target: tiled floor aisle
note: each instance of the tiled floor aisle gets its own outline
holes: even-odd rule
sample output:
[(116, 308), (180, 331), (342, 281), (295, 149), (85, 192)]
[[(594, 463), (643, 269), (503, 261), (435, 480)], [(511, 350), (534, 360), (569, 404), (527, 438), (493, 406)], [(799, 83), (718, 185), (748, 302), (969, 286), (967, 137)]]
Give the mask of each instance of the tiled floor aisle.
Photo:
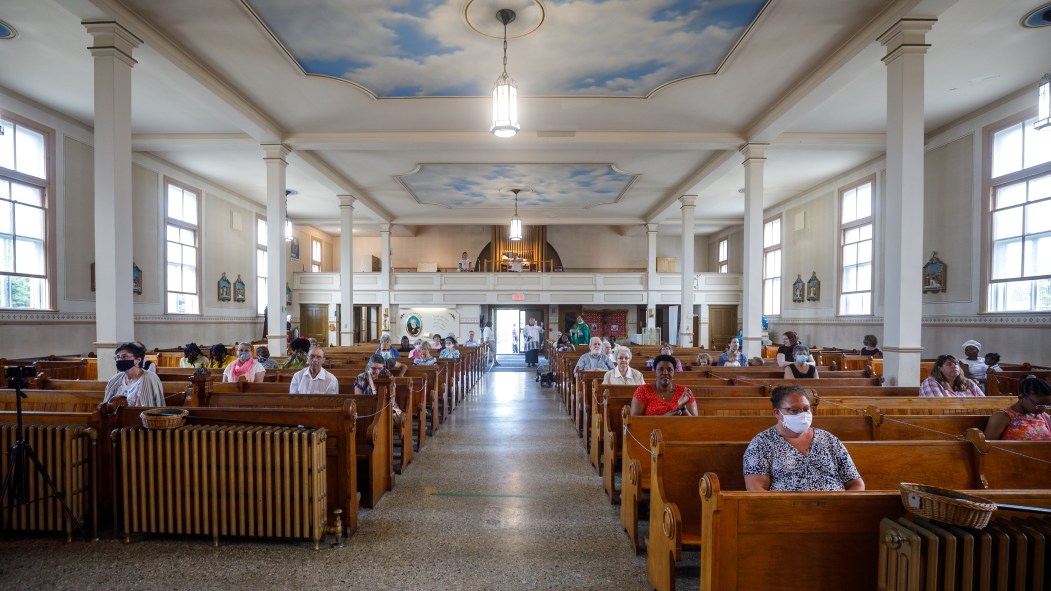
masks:
[(610, 505), (565, 413), (560, 408), (553, 388), (540, 389), (533, 373), (489, 373), (426, 446), (375, 509), (363, 512), (359, 531), (343, 549), (314, 551), (307, 544), (230, 542), (214, 549), (207, 540), (149, 539), (127, 545), (108, 539), (92, 544), (33, 539), (0, 542), (0, 589), (78, 588), (263, 589), (506, 589), (647, 590), (644, 556), (636, 557), (620, 527), (615, 507)]

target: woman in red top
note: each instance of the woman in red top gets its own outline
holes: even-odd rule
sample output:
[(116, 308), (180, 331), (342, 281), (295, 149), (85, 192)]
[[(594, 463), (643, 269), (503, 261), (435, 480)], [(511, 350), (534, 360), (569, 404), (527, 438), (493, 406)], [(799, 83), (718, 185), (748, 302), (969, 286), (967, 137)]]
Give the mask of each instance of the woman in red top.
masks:
[(654, 360), (654, 369), (657, 381), (653, 384), (645, 384), (639, 387), (634, 393), (630, 410), (632, 416), (644, 415), (649, 416), (674, 416), (678, 415), (697, 416), (698, 412), (694, 396), (690, 390), (682, 385), (676, 385), (673, 380), (676, 369), (676, 359), (669, 355), (658, 355)]

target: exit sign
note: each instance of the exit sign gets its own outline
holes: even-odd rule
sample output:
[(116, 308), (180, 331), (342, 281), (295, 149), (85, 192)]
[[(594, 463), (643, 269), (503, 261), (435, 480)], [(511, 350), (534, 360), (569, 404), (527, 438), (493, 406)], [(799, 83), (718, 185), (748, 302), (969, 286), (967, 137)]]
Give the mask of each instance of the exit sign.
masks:
[(524, 299), (524, 294), (518, 293), (514, 293), (516, 294), (512, 294), (512, 300), (515, 301), (523, 301)]

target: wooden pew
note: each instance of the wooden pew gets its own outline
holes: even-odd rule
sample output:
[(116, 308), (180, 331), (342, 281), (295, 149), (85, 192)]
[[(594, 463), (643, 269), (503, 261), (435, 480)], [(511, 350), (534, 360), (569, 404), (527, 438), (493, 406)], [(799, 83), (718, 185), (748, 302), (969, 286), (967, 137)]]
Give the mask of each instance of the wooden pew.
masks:
[[(27, 396), (22, 402), (23, 410), (32, 411), (68, 412), (91, 413), (97, 410), (104, 397), (104, 392), (100, 390), (53, 390), (23, 389), (23, 393)], [(16, 411), (15, 391), (10, 389), (0, 389), (0, 410)], [(166, 396), (167, 406), (181, 406), (185, 404), (187, 397), (187, 390), (182, 390)]]
[[(882, 518), (896, 519), (907, 514), (897, 491), (757, 493), (726, 490), (715, 473), (706, 473), (693, 492), (700, 495), (699, 513), (701, 560), (701, 591), (730, 591), (768, 588), (775, 579), (777, 589), (787, 591), (813, 590), (848, 591), (877, 588), (877, 574), (880, 522)], [(999, 503), (1051, 508), (1051, 492), (1044, 490), (982, 490), (969, 492)], [(777, 576), (785, 571), (784, 556), (805, 556), (807, 564), (801, 577)]]

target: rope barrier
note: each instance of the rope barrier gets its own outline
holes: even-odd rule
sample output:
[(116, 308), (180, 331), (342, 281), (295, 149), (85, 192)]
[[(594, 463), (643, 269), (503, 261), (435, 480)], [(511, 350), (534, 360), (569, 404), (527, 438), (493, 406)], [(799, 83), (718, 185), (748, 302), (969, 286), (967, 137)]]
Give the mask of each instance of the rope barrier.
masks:
[(376, 412), (371, 414), (365, 415), (357, 415), (357, 420), (374, 417), (382, 413), (387, 408), (391, 406), (391, 402), (388, 398), (388, 403), (383, 407)]

